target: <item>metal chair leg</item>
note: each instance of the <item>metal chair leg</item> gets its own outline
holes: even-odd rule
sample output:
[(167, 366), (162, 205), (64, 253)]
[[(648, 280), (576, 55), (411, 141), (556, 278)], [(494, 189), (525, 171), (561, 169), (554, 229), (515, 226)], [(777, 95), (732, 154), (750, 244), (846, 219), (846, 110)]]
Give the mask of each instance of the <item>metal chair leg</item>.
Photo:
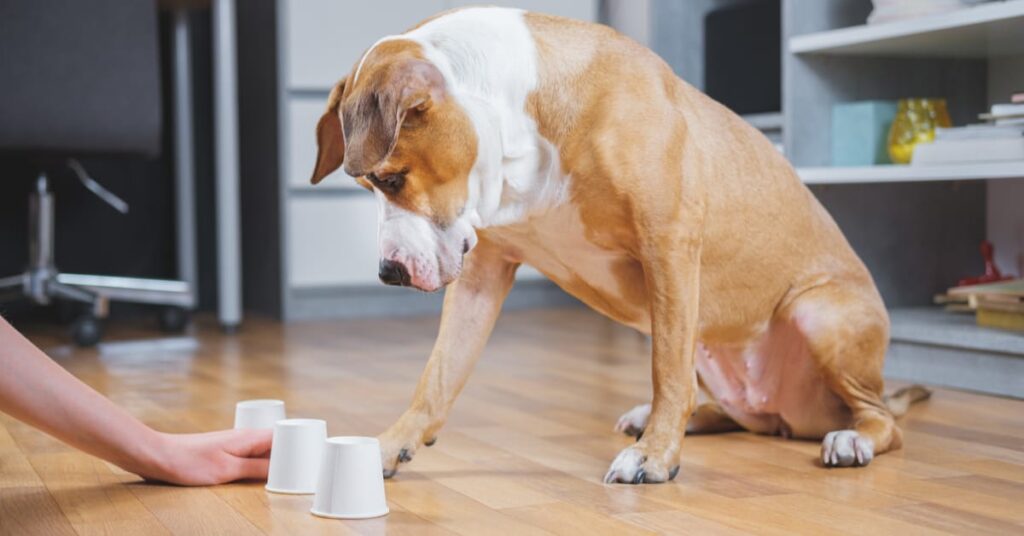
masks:
[(0, 301), (9, 301), (14, 299), (23, 297), (25, 293), (25, 288), (27, 277), (26, 273), (13, 276), (0, 278)]
[(55, 279), (47, 281), (47, 293), (54, 298), (85, 303), (90, 305), (92, 309), (92, 314), (98, 318), (105, 318), (108, 314), (108, 300), (106, 297), (94, 292), (74, 286), (65, 284)]

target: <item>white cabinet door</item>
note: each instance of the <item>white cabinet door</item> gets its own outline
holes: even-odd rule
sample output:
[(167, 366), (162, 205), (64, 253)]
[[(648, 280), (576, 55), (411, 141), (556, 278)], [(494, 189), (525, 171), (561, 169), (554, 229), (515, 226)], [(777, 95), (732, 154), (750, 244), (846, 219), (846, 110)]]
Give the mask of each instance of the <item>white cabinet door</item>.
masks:
[[(287, 128), (286, 179), (288, 185), (293, 188), (306, 188), (311, 187), (309, 180), (316, 162), (317, 146), (315, 131), (318, 122), (326, 107), (326, 96), (293, 96), (287, 100)], [(363, 189), (340, 168), (326, 177), (316, 188), (325, 189), (330, 188)]]
[(477, 5), (495, 5), (505, 7), (513, 7), (536, 12), (544, 13), (588, 21), (596, 21), (598, 16), (598, 0), (495, 0), (484, 2), (479, 2), (471, 0), (446, 0), (449, 8)]
[(371, 1), (327, 0), (280, 0), (280, 12), (284, 19), (284, 34), (282, 43), (286, 56), (286, 79), (288, 89), (329, 89), (352, 69), (364, 51), (382, 37), (403, 32), (428, 17), (446, 9), (445, 0), (375, 0)]
[[(481, 4), (472, 0), (377, 0), (371, 1), (311, 0), (281, 0), (281, 12), (285, 22), (283, 43), (286, 56), (286, 81), (289, 89), (329, 89), (353, 68), (363, 52), (382, 37), (403, 32), (425, 19), (447, 9)], [(484, 3), (518, 8), (590, 21), (598, 20), (598, 0), (497, 0)]]
[(376, 202), (370, 193), (355, 193), (346, 196), (329, 195), (321, 197), (309, 196), (295, 197), (289, 200), (290, 223), (288, 233), (289, 284), (293, 288), (329, 286), (378, 285), (377, 214)]

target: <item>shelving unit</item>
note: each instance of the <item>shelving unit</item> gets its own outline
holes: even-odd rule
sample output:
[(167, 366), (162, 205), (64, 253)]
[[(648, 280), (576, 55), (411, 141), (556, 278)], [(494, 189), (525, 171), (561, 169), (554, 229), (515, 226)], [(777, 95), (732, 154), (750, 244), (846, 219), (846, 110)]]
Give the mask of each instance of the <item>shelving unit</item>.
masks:
[(819, 32), (792, 37), (789, 44), (790, 51), (796, 54), (819, 54), (898, 57), (980, 58), (1024, 53), (1024, 2), (1010, 1), (992, 3), (914, 19), (874, 25), (862, 25)]
[(985, 163), (961, 164), (936, 166), (887, 165), (856, 167), (810, 167), (796, 168), (801, 180), (807, 184), (834, 184), (881, 183), (969, 180), (1014, 179), (1024, 178), (1024, 162), (989, 162)]
[(832, 106), (851, 101), (927, 96), (947, 98), (954, 125), (977, 121), (977, 115), (1024, 86), (1024, 0), (993, 2), (942, 14), (870, 25), (864, 23), (872, 8), (870, 0), (783, 0), (783, 128), (786, 153), (799, 175), (832, 214), (873, 275), (891, 312), (892, 333), (887, 376), (1016, 396), (1024, 396), (1024, 335), (977, 327), (972, 316), (953, 315), (931, 306), (931, 296), (964, 276), (982, 271), (976, 245), (987, 237), (997, 241), (997, 262), (1006, 270), (1017, 272), (1017, 255), (1024, 255), (1018, 229), (1024, 228), (1024, 162), (997, 162), (934, 166), (891, 165), (858, 167), (829, 167)]

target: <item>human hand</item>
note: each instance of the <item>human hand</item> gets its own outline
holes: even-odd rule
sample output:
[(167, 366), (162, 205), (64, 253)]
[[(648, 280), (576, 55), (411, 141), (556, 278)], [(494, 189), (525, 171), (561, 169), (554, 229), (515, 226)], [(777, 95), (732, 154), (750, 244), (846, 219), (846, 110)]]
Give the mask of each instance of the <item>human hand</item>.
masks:
[(191, 434), (159, 434), (159, 446), (155, 460), (142, 470), (136, 472), (148, 480), (153, 480), (188, 486), (214, 485), (244, 479), (267, 479), (272, 436), (272, 430), (224, 430), (214, 432)]

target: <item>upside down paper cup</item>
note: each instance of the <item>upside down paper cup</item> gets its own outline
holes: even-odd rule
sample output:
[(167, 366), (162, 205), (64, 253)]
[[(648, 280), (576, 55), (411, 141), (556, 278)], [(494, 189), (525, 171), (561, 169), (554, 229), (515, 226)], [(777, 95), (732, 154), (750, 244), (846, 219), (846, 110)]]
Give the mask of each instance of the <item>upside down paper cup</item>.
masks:
[(389, 513), (385, 495), (379, 440), (371, 437), (339, 436), (329, 438), (325, 441), (318, 483), (311, 513), (323, 517), (345, 519), (362, 519), (382, 516)]
[(273, 439), (266, 490), (270, 492), (292, 494), (314, 494), (319, 478), (319, 468), (327, 435), (325, 421), (317, 419), (285, 419), (277, 421), (274, 426)]
[(273, 429), (276, 422), (286, 418), (284, 402), (280, 400), (266, 399), (240, 401), (236, 404), (234, 429)]

